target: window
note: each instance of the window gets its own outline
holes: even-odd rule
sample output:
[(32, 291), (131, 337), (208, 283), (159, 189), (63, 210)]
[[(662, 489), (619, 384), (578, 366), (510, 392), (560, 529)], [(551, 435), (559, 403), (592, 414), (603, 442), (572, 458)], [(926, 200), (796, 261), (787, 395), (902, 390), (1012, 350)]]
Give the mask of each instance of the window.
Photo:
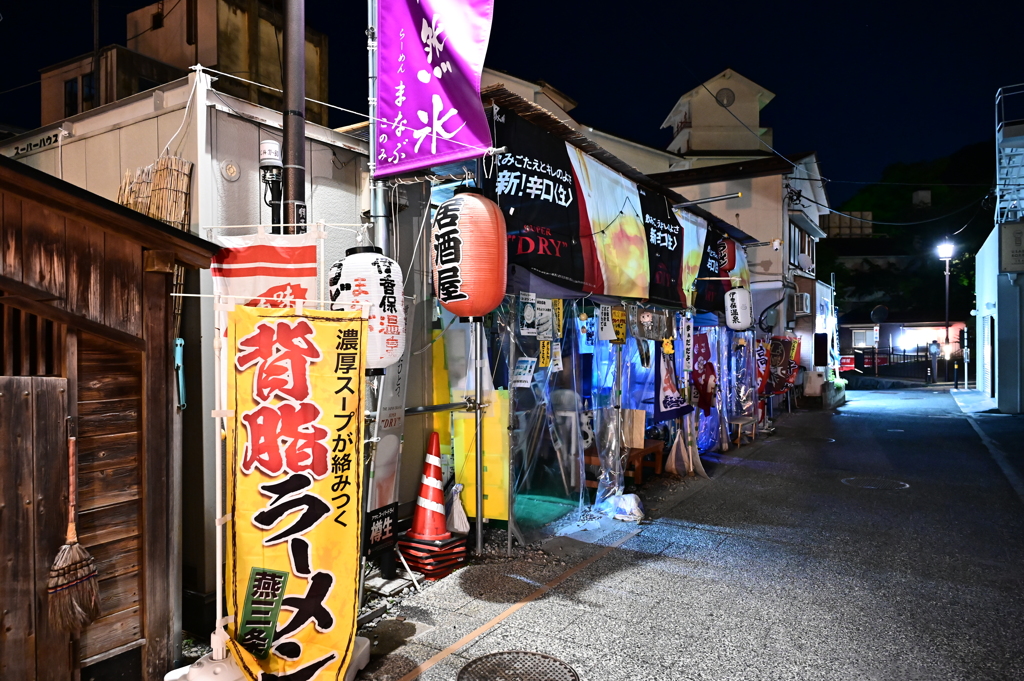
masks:
[[(816, 242), (813, 236), (804, 231), (791, 222), (790, 224), (789, 245), (789, 262), (792, 267), (800, 267), (814, 274), (814, 265), (816, 258)], [(809, 260), (810, 267), (801, 267), (800, 258), (801, 255), (805, 255)]]
[(874, 345), (874, 334), (873, 329), (853, 329), (852, 331), (854, 347), (870, 347)]
[(98, 94), (95, 84), (94, 72), (90, 71), (81, 76), (82, 102), (82, 110), (87, 111), (99, 105)]
[(78, 114), (78, 80), (77, 77), (65, 81), (64, 86), (64, 116), (69, 117)]

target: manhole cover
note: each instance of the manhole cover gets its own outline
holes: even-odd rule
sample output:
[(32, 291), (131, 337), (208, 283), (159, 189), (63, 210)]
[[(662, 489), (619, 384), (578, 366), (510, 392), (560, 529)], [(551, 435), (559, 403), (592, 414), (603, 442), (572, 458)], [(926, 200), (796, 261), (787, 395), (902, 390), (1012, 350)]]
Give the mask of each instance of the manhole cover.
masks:
[(464, 666), (458, 674), (457, 681), (579, 681), (579, 677), (573, 669), (563, 662), (553, 657), (539, 653), (523, 651), (507, 651), (489, 654), (475, 659)]
[(909, 484), (901, 481), (880, 478), (866, 477), (851, 477), (842, 479), (842, 483), (851, 486), (865, 489), (888, 490), (899, 490), (909, 488)]

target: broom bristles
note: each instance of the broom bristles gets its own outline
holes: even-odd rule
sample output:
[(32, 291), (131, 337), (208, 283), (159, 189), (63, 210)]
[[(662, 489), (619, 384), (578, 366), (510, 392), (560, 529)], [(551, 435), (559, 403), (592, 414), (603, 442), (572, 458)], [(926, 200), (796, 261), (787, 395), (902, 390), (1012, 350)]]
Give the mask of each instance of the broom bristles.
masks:
[(76, 632), (80, 631), (98, 618), (100, 613), (97, 575), (95, 567), (95, 560), (81, 544), (74, 542), (62, 546), (49, 572), (48, 585), (48, 606), (50, 623), (63, 631)]

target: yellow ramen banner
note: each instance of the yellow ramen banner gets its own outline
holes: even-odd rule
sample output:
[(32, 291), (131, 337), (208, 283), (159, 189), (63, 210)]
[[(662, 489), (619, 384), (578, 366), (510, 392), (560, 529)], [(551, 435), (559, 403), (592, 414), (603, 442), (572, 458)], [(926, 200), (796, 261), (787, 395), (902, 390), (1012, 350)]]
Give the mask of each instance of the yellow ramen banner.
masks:
[(232, 513), (227, 540), (226, 595), (228, 614), (233, 617), (229, 647), (240, 667), (251, 680), (298, 681), (341, 679), (351, 661), (358, 610), (358, 582), (362, 472), (363, 363), (366, 321), (358, 312), (319, 312), (237, 306), (229, 315), (227, 344), (227, 409), (234, 414), (228, 421), (226, 456), (228, 513)]

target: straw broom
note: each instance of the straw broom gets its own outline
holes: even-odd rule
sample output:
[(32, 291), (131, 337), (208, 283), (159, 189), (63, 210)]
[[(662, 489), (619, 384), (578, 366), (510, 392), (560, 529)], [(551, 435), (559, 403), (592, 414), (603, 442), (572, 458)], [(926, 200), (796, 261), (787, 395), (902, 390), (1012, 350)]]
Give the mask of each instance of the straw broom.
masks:
[(48, 582), (49, 618), (52, 625), (61, 630), (77, 633), (100, 616), (97, 574), (94, 559), (78, 541), (76, 524), (77, 486), (77, 449), (75, 436), (68, 438), (69, 466), (69, 519), (66, 536), (66, 542), (60, 549), (50, 570)]

